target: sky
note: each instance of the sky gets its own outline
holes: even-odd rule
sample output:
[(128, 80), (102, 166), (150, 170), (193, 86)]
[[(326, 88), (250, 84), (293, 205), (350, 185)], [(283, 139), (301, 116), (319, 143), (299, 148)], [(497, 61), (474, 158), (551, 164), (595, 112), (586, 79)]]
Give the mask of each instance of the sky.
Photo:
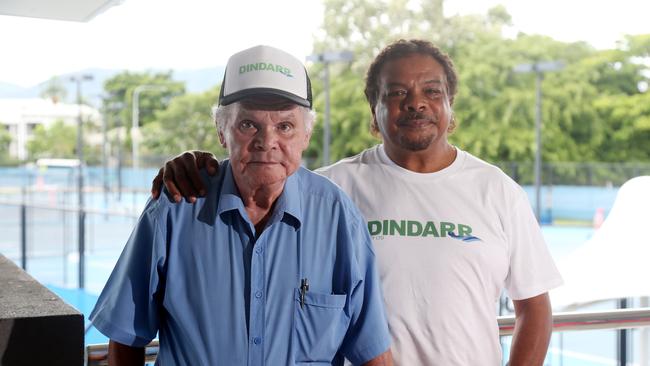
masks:
[[(193, 0), (125, 0), (121, 5), (113, 7), (86, 23), (81, 23), (0, 15), (0, 81), (27, 87), (46, 80), (53, 76), (89, 68), (101, 68), (139, 70), (154, 69), (184, 69), (205, 68), (225, 65), (229, 55), (257, 44), (267, 44), (281, 48), (302, 59), (311, 53), (313, 36), (321, 24), (323, 8), (320, 0), (241, 0), (237, 1)], [(513, 27), (507, 31), (512, 35), (520, 31), (547, 35), (562, 41), (587, 41), (597, 48), (612, 48), (624, 34), (639, 34), (650, 33), (650, 22), (646, 19), (650, 11), (650, 1), (646, 0), (523, 0), (446, 0), (445, 11), (446, 15), (475, 13), (484, 14), (488, 8), (503, 3), (513, 19)]]

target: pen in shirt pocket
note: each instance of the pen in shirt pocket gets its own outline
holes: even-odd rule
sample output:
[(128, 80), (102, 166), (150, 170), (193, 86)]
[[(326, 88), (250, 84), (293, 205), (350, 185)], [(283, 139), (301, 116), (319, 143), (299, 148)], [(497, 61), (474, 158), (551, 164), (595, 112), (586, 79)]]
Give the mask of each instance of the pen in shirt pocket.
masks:
[(300, 293), (300, 302), (301, 310), (304, 306), (305, 300), (305, 295), (308, 290), (309, 292), (309, 283), (307, 278), (303, 278), (302, 280), (301, 278)]

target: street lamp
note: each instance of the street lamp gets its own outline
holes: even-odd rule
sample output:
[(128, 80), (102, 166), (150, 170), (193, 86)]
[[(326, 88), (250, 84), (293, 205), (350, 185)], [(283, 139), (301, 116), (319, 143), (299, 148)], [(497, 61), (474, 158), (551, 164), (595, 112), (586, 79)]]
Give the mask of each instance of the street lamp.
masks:
[(163, 85), (140, 85), (135, 87), (133, 91), (133, 99), (132, 122), (131, 136), (132, 140), (132, 165), (135, 175), (139, 167), (139, 155), (138, 157), (139, 149), (138, 141), (139, 137), (139, 98), (140, 94), (146, 91), (163, 90), (169, 89)]
[(77, 140), (76, 145), (78, 164), (77, 176), (78, 208), (78, 250), (79, 260), (78, 283), (78, 288), (84, 288), (85, 284), (85, 222), (84, 199), (83, 189), (84, 185), (83, 176), (83, 163), (84, 159), (83, 154), (83, 131), (82, 108), (82, 81), (93, 81), (93, 76), (89, 74), (83, 74), (70, 77), (70, 81), (76, 83), (76, 96), (78, 108), (77, 129)]
[(353, 54), (349, 51), (344, 51), (340, 52), (327, 52), (311, 55), (307, 57), (307, 60), (316, 63), (324, 63), (324, 72), (323, 76), (324, 80), (325, 104), (324, 128), (323, 141), (323, 160), (322, 165), (324, 166), (329, 165), (330, 126), (330, 108), (329, 75), (329, 64), (333, 62), (348, 62), (353, 60)]
[(541, 222), (541, 152), (542, 148), (541, 129), (541, 117), (542, 112), (541, 110), (542, 96), (541, 85), (543, 78), (543, 74), (546, 72), (561, 70), (565, 65), (559, 61), (545, 61), (531, 64), (521, 64), (514, 67), (514, 73), (529, 73), (534, 72), (536, 75), (536, 105), (535, 122), (536, 144), (534, 172), (535, 186), (535, 211), (538, 222)]

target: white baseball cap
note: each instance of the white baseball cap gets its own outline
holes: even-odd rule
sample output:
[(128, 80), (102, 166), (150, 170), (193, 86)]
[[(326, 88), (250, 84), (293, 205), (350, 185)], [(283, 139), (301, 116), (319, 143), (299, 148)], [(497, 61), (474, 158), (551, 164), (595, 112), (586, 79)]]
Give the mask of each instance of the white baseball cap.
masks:
[(255, 95), (272, 95), (279, 96), (306, 107), (312, 108), (312, 96), (310, 79), (302, 62), (285, 51), (269, 46), (260, 45), (244, 50), (233, 55), (229, 58), (221, 87), (219, 105), (227, 105)]

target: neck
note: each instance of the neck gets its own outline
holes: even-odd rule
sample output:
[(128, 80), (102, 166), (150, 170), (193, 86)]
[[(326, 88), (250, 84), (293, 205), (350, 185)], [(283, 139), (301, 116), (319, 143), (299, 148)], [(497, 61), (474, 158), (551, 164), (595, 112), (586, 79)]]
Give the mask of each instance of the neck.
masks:
[(419, 151), (405, 151), (402, 149), (394, 149), (384, 143), (385, 151), (389, 158), (399, 166), (408, 170), (419, 173), (431, 173), (439, 171), (451, 165), (455, 159), (457, 154), (456, 149), (451, 145), (446, 143), (439, 148), (428, 149)]
[(252, 185), (241, 183), (237, 177), (234, 177), (241, 197), (249, 218), (254, 225), (258, 234), (262, 231), (271, 215), (272, 214), (275, 202), (282, 193), (285, 181), (264, 185)]

